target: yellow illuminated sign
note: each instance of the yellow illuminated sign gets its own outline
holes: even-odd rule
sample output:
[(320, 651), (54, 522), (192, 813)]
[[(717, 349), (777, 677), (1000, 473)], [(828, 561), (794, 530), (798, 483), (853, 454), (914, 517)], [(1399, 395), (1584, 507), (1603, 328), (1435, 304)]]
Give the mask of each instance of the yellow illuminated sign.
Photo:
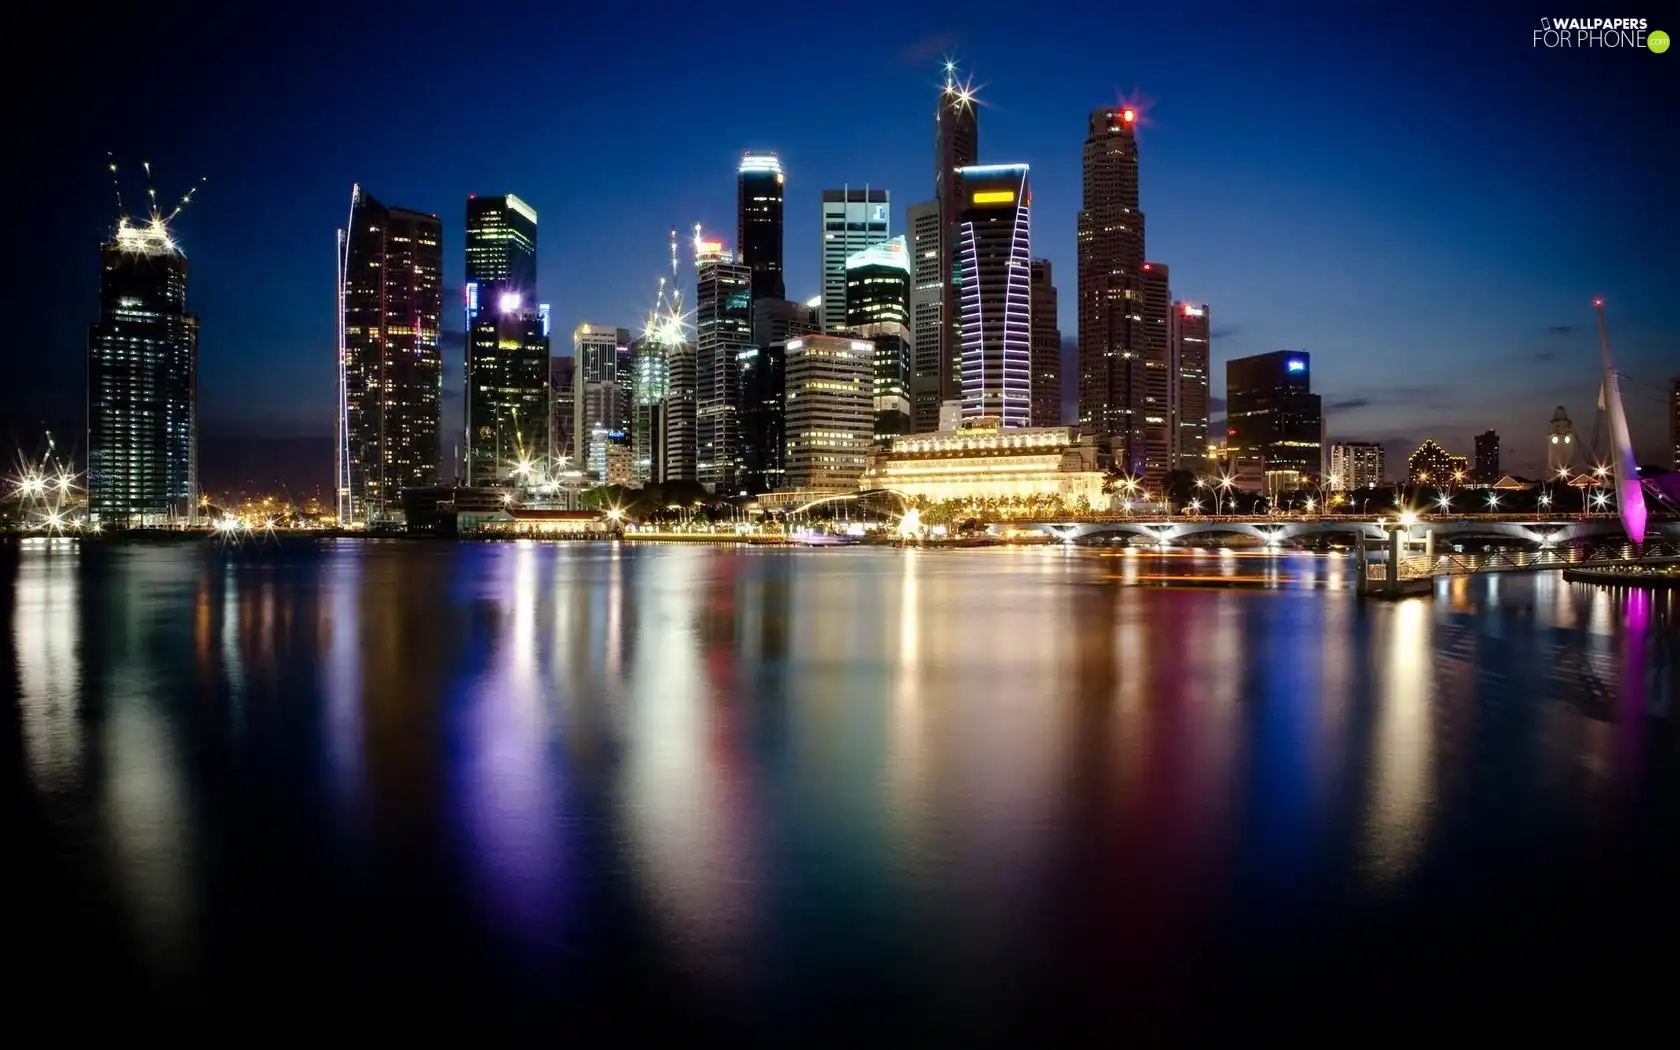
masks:
[(973, 205), (992, 204), (1005, 204), (1012, 203), (1016, 196), (1014, 191), (1008, 190), (1000, 190), (998, 191), (981, 191), (973, 194), (972, 201)]

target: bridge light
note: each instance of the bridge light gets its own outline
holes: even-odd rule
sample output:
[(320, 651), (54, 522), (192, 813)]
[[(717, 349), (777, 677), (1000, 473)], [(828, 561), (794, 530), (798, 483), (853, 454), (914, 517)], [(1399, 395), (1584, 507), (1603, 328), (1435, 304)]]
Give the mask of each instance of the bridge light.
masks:
[(1399, 520), (1402, 526), (1409, 527), (1417, 523), (1417, 516), (1408, 510), (1407, 512), (1402, 513)]

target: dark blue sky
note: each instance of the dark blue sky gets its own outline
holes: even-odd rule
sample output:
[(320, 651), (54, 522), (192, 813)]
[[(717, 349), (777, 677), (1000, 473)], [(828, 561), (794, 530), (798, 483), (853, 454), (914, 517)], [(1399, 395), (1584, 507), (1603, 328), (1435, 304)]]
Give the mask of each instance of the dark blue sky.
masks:
[[(1216, 396), (1227, 358), (1279, 348), (1310, 350), (1332, 438), (1410, 442), (1432, 435), (1467, 453), (1472, 430), (1500, 430), (1509, 468), (1534, 469), (1551, 408), (1564, 403), (1583, 431), (1593, 428), (1598, 359), (1589, 298), (1604, 295), (1641, 457), (1653, 461), (1664, 438), (1660, 383), (1680, 370), (1679, 255), (1673, 230), (1680, 52), (1534, 49), (1542, 4), (1466, 16), (1467, 5), (1351, 15), (1331, 4), (1157, 5), (1161, 12), (1079, 2), (866, 5), (838, 18), (832, 5), (757, 5), (738, 23), (714, 5), (644, 3), (635, 5), (358, 3), (274, 17), (150, 5), (96, 36), (39, 40), (39, 62), (76, 89), (29, 102), (24, 165), (44, 164), (50, 195), (24, 199), (25, 243), (46, 244), (37, 283), (13, 287), (25, 325), (12, 355), (23, 381), (4, 390), (6, 420), (78, 418), (86, 325), (96, 313), (97, 249), (115, 214), (103, 156), (114, 149), (139, 196), (138, 161), (152, 160), (159, 194), (172, 200), (201, 175), (209, 181), (176, 228), (194, 266), (190, 302), (201, 317), (201, 402), (207, 436), (327, 436), (333, 402), (333, 243), (355, 181), (386, 202), (442, 215), (452, 310), (458, 299), (465, 195), (516, 191), (540, 211), (540, 287), (554, 309), (557, 351), (578, 321), (638, 325), (665, 265), (667, 228), (700, 222), (734, 240), (734, 165), (742, 148), (777, 149), (787, 170), (787, 287), (794, 298), (817, 292), (819, 190), (850, 181), (888, 187), (899, 233), (906, 206), (931, 195), (932, 113), (941, 57), (954, 54), (982, 86), (981, 159), (1033, 165), (1035, 253), (1054, 262), (1065, 339), (1074, 339), (1074, 233), (1086, 112), (1129, 96), (1145, 100), (1142, 189), (1151, 257), (1171, 265), (1174, 296), (1212, 303)], [(459, 388), (459, 345), (448, 348), (448, 390)]]

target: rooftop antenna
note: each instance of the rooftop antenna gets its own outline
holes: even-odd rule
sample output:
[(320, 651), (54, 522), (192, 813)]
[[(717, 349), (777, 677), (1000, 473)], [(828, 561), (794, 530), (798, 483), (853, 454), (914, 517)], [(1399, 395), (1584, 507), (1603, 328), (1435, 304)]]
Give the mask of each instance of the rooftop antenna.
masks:
[(673, 279), (678, 275), (678, 251), (677, 228), (673, 226), (669, 230), (670, 248), (670, 256)]

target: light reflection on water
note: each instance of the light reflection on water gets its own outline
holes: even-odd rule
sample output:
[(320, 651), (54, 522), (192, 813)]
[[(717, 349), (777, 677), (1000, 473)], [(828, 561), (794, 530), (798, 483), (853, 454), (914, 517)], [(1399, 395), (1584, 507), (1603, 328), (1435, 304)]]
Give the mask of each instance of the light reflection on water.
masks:
[[(632, 942), (645, 954), (615, 964), (741, 1002), (772, 988), (795, 999), (846, 974), (883, 994), (968, 996), (981, 1001), (1094, 958), (1151, 978), (1194, 968), (1194, 937), (1232, 936), (1232, 917), (1406, 899), (1478, 847), (1454, 816), (1510, 817), (1502, 848), (1520, 851), (1645, 820), (1651, 783), (1675, 770), (1676, 596), (1580, 587), (1551, 574), (1443, 580), (1434, 599), (1364, 604), (1347, 592), (1341, 559), (1075, 550), (825, 550), (339, 542), (317, 548), (20, 550), (11, 573), (16, 690), (28, 777), (56, 834), (96, 846), (155, 978), (231, 965), (258, 951), (225, 901), (260, 889), (239, 880), (286, 879), (301, 856), (324, 873), (316, 895), (408, 927), (462, 927), (472, 952), (565, 989)], [(234, 830), (253, 819), (275, 824), (272, 841), (252, 846)]]

